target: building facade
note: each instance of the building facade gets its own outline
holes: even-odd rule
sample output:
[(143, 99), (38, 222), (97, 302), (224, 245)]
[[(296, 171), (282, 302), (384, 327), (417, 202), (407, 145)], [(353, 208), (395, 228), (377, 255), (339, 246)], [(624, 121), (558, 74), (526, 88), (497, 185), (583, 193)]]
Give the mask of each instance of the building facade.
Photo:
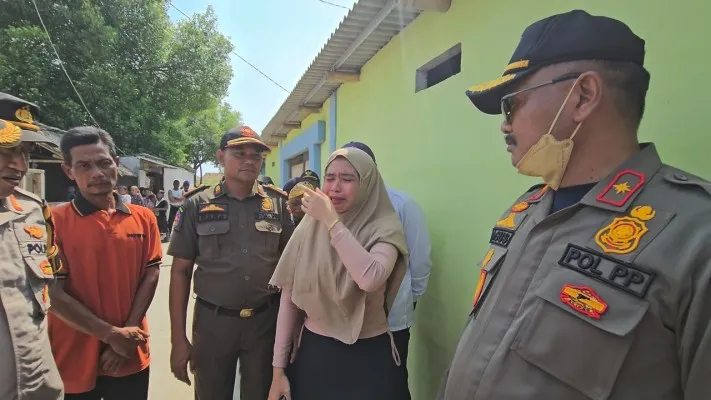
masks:
[(282, 186), (301, 162), (321, 174), (331, 151), (352, 140), (365, 142), (375, 151), (379, 168), (387, 184), (412, 194), (425, 211), (432, 240), (433, 270), (428, 291), (418, 304), (409, 361), (411, 386), (415, 400), (432, 400), (469, 312), (478, 275), (478, 262), (486, 252), (492, 225), (516, 197), (538, 181), (518, 175), (511, 164), (499, 127), (501, 118), (478, 113), (463, 93), (469, 87), (501, 75), (526, 25), (549, 15), (581, 7), (592, 14), (611, 16), (625, 22), (647, 42), (647, 68), (652, 75), (645, 116), (640, 129), (640, 140), (655, 142), (664, 162), (708, 178), (711, 174), (708, 158), (711, 136), (704, 121), (711, 81), (703, 78), (711, 57), (703, 38), (711, 35), (711, 27), (705, 19), (711, 10), (711, 3), (688, 0), (673, 2), (633, 0), (568, 1), (564, 0), (532, 1), (453, 0), (447, 9), (442, 1), (414, 1), (421, 9), (404, 9), (386, 0), (359, 0), (262, 133), (263, 139), (275, 147), (266, 161), (266, 173)]

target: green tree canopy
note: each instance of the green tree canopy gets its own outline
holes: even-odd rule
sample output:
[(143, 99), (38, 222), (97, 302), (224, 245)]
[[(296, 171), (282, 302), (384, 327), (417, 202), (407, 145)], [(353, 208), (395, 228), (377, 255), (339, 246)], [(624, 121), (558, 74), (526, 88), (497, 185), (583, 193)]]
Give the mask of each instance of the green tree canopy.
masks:
[[(186, 119), (216, 110), (225, 96), (232, 76), (229, 55), (233, 48), (229, 40), (217, 30), (217, 21), (212, 8), (174, 24), (168, 18), (166, 1), (160, 0), (36, 0), (46, 27), (70, 77), (97, 123), (113, 135), (119, 148), (128, 154), (146, 152), (180, 164), (190, 160), (189, 153), (194, 144), (190, 134), (183, 129)], [(54, 54), (31, 1), (0, 0), (0, 86), (1, 90), (39, 104), (42, 110), (40, 121), (64, 129), (93, 123), (71, 86)]]

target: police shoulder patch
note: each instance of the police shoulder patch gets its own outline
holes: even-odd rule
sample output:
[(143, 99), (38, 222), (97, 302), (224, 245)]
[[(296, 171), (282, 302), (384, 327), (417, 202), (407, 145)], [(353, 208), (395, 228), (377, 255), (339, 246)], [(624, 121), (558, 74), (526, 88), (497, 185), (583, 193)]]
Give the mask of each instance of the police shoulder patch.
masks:
[(186, 200), (198, 193), (199, 193), (209, 188), (211, 186), (205, 185), (201, 185), (197, 187), (192, 189), (184, 194), (184, 199)]
[(282, 196), (284, 197), (288, 197), (288, 193), (283, 190), (282, 189), (277, 187), (270, 184), (268, 185), (263, 185), (264, 187), (265, 188), (277, 193)]

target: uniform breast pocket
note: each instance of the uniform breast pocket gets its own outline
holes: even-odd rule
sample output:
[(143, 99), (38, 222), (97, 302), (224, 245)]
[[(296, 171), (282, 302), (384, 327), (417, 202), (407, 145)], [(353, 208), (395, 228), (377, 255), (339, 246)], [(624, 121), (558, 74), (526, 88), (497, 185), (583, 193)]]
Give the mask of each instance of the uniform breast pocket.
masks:
[(266, 249), (277, 251), (279, 246), (280, 236), (282, 229), (281, 221), (278, 219), (278, 215), (263, 217), (260, 212), (255, 215), (255, 228), (257, 232), (257, 245), (262, 245)]
[(23, 256), (28, 271), (27, 274), (30, 287), (33, 293), (36, 307), (45, 315), (48, 311), (50, 306), (49, 289), (49, 284), (54, 280), (53, 269), (46, 257), (38, 256)]
[(649, 304), (643, 300), (573, 271), (560, 269), (552, 272), (537, 290), (535, 304), (532, 310), (524, 320), (521, 328), (512, 345), (512, 350), (522, 358), (592, 399), (600, 400), (607, 399), (634, 340), (635, 330), (648, 310)]
[(211, 221), (207, 222), (197, 222), (197, 228), (199, 251), (202, 256), (209, 257), (219, 257), (219, 256), (227, 243), (225, 239), (230, 230), (230, 226), (229, 221)]

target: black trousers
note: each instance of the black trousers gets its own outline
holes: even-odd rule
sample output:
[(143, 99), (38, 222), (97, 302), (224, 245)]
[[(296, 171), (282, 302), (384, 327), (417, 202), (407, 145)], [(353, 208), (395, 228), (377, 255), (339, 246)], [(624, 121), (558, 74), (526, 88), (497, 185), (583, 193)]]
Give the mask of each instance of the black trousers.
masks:
[(329, 337), (322, 336), (304, 329), (300, 347), (295, 361), (287, 370), (293, 400), (400, 400), (402, 393), (401, 385), (402, 381), (400, 368), (396, 365), (392, 355), (390, 337), (386, 334), (366, 339), (361, 339), (350, 345), (341, 342)]
[(175, 206), (171, 205), (170, 204), (168, 219), (168, 233), (171, 233), (173, 228), (174, 221), (177, 213), (179, 209), (180, 208)]
[(96, 386), (92, 391), (78, 394), (66, 394), (64, 400), (147, 400), (148, 396), (149, 380), (149, 367), (142, 371), (134, 374), (119, 378), (115, 377), (101, 376), (97, 378)]
[(392, 332), (395, 344), (398, 350), (401, 360), (401, 366), (399, 367), (401, 371), (402, 390), (397, 399), (410, 400), (411, 396), (409, 389), (407, 362), (409, 347), (410, 333), (410, 329), (408, 328), (401, 330)]
[(233, 396), (238, 360), (240, 368), (240, 400), (266, 400), (271, 386), (273, 353), (277, 317), (279, 308), (277, 299), (269, 308), (249, 318), (243, 319), (237, 316), (219, 314), (199, 301), (195, 304), (193, 324), (193, 341), (195, 374), (194, 376), (195, 400), (232, 400)]

